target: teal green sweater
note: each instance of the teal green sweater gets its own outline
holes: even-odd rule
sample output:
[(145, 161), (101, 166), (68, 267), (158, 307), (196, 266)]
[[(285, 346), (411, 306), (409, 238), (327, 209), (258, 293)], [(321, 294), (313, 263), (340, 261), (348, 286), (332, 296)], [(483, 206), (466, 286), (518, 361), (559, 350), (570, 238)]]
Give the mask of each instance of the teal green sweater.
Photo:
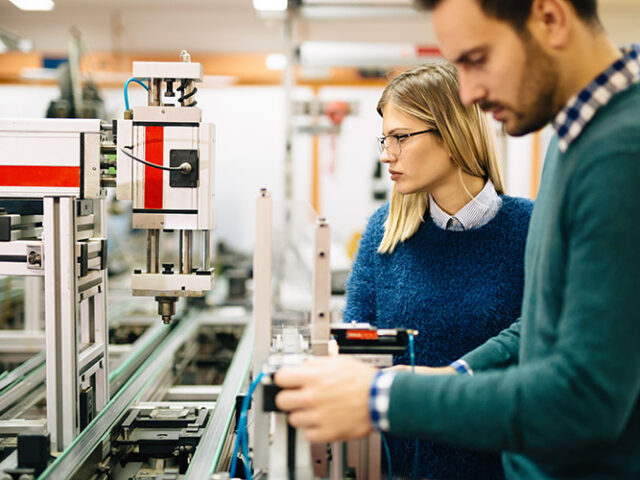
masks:
[(464, 357), (476, 375), (420, 376), (400, 372), (392, 384), (389, 414), (391, 432), (479, 449), (503, 451), (503, 462), (508, 479), (640, 479), (640, 85), (636, 84), (603, 107), (564, 154), (558, 150), (555, 138), (549, 149), (527, 239), (525, 258), (525, 286), (521, 320)]

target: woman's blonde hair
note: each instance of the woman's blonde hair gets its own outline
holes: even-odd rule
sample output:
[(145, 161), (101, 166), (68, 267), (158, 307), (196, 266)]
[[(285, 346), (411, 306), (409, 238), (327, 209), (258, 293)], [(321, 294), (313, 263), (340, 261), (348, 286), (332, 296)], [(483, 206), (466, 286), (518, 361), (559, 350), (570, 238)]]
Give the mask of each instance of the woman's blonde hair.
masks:
[[(496, 156), (492, 132), (485, 115), (476, 104), (468, 107), (462, 104), (459, 95), (459, 82), (456, 70), (450, 63), (441, 62), (419, 66), (402, 73), (394, 78), (385, 88), (377, 106), (378, 113), (383, 117), (383, 108), (389, 103), (403, 113), (425, 123), (428, 128), (432, 128), (450, 154), (453, 164), (459, 167), (461, 172), (491, 180), (499, 194), (504, 193), (503, 183)], [(385, 232), (377, 252), (392, 253), (397, 245), (409, 238), (418, 230), (428, 206), (428, 193), (399, 194), (394, 186), (390, 202), (389, 215), (385, 224)], [(467, 191), (471, 200), (473, 196)]]

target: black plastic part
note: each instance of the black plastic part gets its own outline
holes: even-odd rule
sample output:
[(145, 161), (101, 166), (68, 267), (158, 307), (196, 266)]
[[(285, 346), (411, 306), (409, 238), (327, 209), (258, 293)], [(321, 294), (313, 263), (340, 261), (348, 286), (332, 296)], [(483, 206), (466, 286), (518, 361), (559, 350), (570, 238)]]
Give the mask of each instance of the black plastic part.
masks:
[(85, 177), (86, 179), (85, 172), (85, 134), (83, 131), (80, 135), (80, 198), (84, 200), (85, 194)]
[[(332, 328), (331, 333), (337, 342), (339, 347), (340, 354), (391, 354), (398, 355), (404, 353), (405, 349), (408, 344), (408, 339), (409, 331), (405, 329), (386, 329), (384, 335), (378, 335), (376, 329), (372, 328), (368, 330), (354, 326), (354, 329), (346, 328)], [(376, 335), (352, 335), (358, 332), (372, 333)]]
[(33, 469), (37, 477), (46, 469), (50, 455), (50, 436), (48, 432), (47, 434), (18, 434), (18, 469)]
[(296, 429), (287, 423), (287, 463), (289, 478), (295, 479), (296, 461)]
[(81, 390), (79, 399), (80, 401), (80, 429), (83, 430), (94, 419), (96, 415), (95, 400), (95, 391), (93, 387), (89, 387), (89, 388)]
[(162, 274), (173, 274), (174, 272), (173, 273), (174, 264), (170, 263), (163, 263), (162, 265), (163, 269)]
[(13, 262), (20, 263), (27, 262), (27, 256), (15, 255), (0, 255), (0, 262)]
[(101, 249), (100, 253), (101, 265), (101, 269), (104, 269), (103, 270), (107, 268), (108, 256), (107, 251), (108, 253), (108, 240), (106, 239), (102, 239), (101, 242)]
[(4, 242), (11, 241), (11, 217), (4, 215), (0, 215), (0, 241)]
[(208, 270), (195, 270), (195, 274), (201, 276), (210, 276), (212, 275), (212, 271)]
[(198, 186), (199, 162), (198, 150), (180, 149), (170, 150), (170, 167), (178, 167), (184, 163), (191, 165), (191, 170), (187, 175), (180, 171), (172, 170), (170, 173), (170, 187), (175, 188), (194, 188)]
[(9, 214), (32, 215), (43, 215), (43, 199), (9, 199), (5, 198), (0, 200), (0, 208), (2, 208)]
[(141, 274), (142, 272), (142, 270), (140, 269), (134, 269), (134, 274)]
[(240, 394), (236, 396), (235, 415), (234, 414), (235, 419), (236, 431), (239, 424), (239, 421), (242, 408), (242, 404), (246, 395), (245, 395)]
[(80, 216), (88, 215), (93, 214), (93, 200), (89, 199), (79, 199), (77, 202), (77, 215)]
[(268, 412), (280, 412), (281, 410), (276, 406), (275, 399), (276, 395), (283, 389), (275, 384), (263, 384), (264, 394), (263, 396), (264, 400), (263, 405), (263, 411)]
[(88, 274), (88, 262), (89, 258), (88, 249), (88, 243), (81, 243), (80, 266), (80, 276), (83, 277)]
[(196, 214), (199, 212), (194, 209), (132, 209), (132, 213), (142, 213), (163, 214)]
[(117, 143), (117, 119), (113, 119), (112, 122), (112, 133), (113, 141), (116, 145)]

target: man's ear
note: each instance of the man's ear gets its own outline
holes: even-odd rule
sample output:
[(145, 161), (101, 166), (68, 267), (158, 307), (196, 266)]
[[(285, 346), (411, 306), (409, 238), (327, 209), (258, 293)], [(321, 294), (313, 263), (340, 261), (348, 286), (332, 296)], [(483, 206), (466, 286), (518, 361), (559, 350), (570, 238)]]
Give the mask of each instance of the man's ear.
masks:
[(575, 20), (576, 13), (572, 6), (565, 0), (533, 0), (530, 14), (527, 24), (530, 31), (540, 43), (551, 49), (561, 49), (569, 42), (572, 25)]

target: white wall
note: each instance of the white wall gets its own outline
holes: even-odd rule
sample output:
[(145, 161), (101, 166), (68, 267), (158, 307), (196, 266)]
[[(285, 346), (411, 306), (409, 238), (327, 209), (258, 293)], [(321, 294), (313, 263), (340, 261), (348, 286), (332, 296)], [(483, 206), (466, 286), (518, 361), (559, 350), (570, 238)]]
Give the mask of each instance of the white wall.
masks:
[[(267, 187), (272, 193), (278, 209), (284, 208), (284, 164), (285, 140), (284, 95), (280, 87), (201, 88), (197, 94), (198, 106), (202, 108), (204, 121), (213, 122), (217, 129), (216, 172), (216, 231), (218, 237), (247, 252), (252, 250), (254, 236), (254, 202), (260, 188)], [(347, 88), (327, 87), (319, 91), (320, 100), (341, 100), (357, 103), (359, 112), (344, 119), (339, 136), (322, 135), (319, 140), (321, 213), (331, 224), (336, 239), (344, 243), (353, 232), (363, 227), (376, 206), (372, 198), (372, 176), (378, 153), (375, 137), (381, 134), (381, 120), (375, 110), (382, 88)], [(0, 117), (42, 118), (50, 101), (59, 95), (56, 87), (1, 85), (0, 90)], [(529, 136), (519, 139), (507, 139), (506, 181), (508, 194), (530, 197), (531, 141)], [(292, 147), (294, 174), (293, 198), (300, 205), (310, 205), (312, 142), (309, 134), (296, 132)], [(107, 110), (113, 118), (121, 117), (124, 106), (122, 89), (102, 90)], [(142, 88), (130, 85), (130, 105), (146, 103), (146, 94)], [(295, 100), (307, 100), (313, 97), (309, 88), (297, 88), (294, 93)], [(309, 125), (311, 118), (295, 117), (296, 126)], [(385, 174), (384, 180), (390, 188), (391, 183)]]

